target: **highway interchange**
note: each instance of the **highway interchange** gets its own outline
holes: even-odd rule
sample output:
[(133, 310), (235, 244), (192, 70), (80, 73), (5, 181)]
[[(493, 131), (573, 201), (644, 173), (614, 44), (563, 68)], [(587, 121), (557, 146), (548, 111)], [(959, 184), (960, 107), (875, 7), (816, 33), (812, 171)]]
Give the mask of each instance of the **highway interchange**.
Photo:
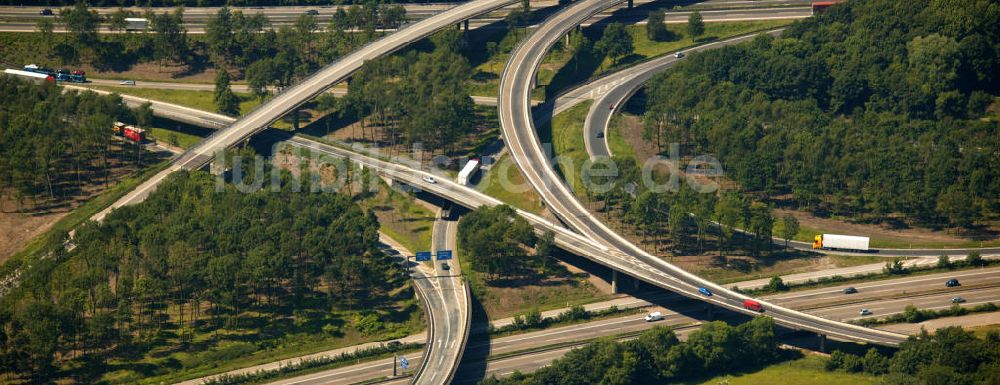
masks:
[[(556, 231), (558, 245), (610, 267), (682, 294), (740, 312), (743, 296), (696, 277), (643, 252), (604, 226), (585, 210), (555, 173), (539, 146), (532, 119), (530, 94), (538, 65), (548, 48), (569, 30), (618, 1), (591, 1), (579, 1), (556, 14), (538, 28), (512, 55), (501, 81), (499, 108), (504, 134), (514, 159), (553, 212), (578, 233), (530, 214), (522, 212), (534, 225)], [(175, 170), (200, 168), (208, 163), (217, 150), (239, 144), (300, 105), (344, 79), (359, 68), (365, 60), (390, 53), (437, 30), (474, 16), (483, 14), (515, 2), (481, 0), (469, 2), (424, 20), (374, 43), (329, 66), (227, 126), (178, 158), (168, 169), (149, 180), (111, 208), (139, 202), (167, 175)], [(287, 141), (296, 145), (334, 153), (375, 168), (388, 177), (420, 188), (468, 207), (500, 204), (495, 199), (449, 181), (434, 183), (421, 182), (428, 173), (292, 136)], [(775, 306), (766, 301), (767, 313), (783, 325), (846, 339), (893, 345), (904, 339), (900, 334), (853, 326)], [(716, 295), (706, 298), (693, 294), (699, 286), (711, 288)], [(192, 115), (189, 111), (177, 110), (160, 114)], [(773, 298), (774, 304), (783, 304), (780, 298)], [(106, 210), (94, 218), (99, 219), (106, 215)], [(969, 298), (981, 298), (977, 291)], [(983, 298), (997, 294), (989, 291)], [(233, 121), (229, 118), (214, 121)]]
[[(943, 290), (943, 281), (952, 277), (960, 279), (965, 287), (955, 290), (972, 302), (978, 297), (969, 296), (962, 290), (971, 289), (979, 291), (980, 287), (1000, 279), (1000, 269), (986, 269), (913, 277), (889, 281), (879, 281), (854, 285), (859, 291), (857, 295), (845, 296), (841, 294), (842, 286), (796, 292), (764, 299), (795, 307), (806, 306), (832, 317), (855, 318), (860, 305), (854, 303), (842, 304), (835, 308), (815, 309), (814, 305), (821, 302), (858, 301), (871, 301), (880, 302), (880, 298), (918, 294), (923, 294), (935, 287)], [(371, 378), (379, 377), (391, 372), (391, 363), (380, 361), (342, 368), (278, 382), (292, 384), (331, 383), (352, 383)], [(544, 338), (514, 338), (520, 341), (532, 341), (543, 344), (551, 344), (558, 335), (577, 340), (618, 333), (620, 324), (628, 324), (635, 328), (649, 327), (653, 325), (638, 321), (639, 315), (616, 318), (615, 328), (602, 328), (603, 321), (576, 326), (583, 330), (567, 329), (554, 330)], [(487, 373), (504, 373), (513, 370), (529, 370), (543, 365), (550, 360), (560, 356), (571, 348), (562, 348), (524, 356), (520, 355), (502, 359), (489, 361)], [(300, 137), (296, 136), (283, 142), (338, 157), (347, 156), (368, 166), (377, 167), (387, 165), (366, 156)], [(438, 193), (446, 198), (457, 199), (464, 194), (463, 202), (478, 199), (490, 202), (490, 197), (440, 178), (437, 184), (449, 186), (443, 190), (455, 193)], [(512, 339), (502, 339), (491, 342), (491, 353), (496, 354), (506, 351), (526, 349), (536, 345), (526, 342), (511, 344)], [(699, 311), (704, 307), (676, 297), (671, 300), (653, 302), (670, 305), (669, 309), (682, 312)], [(949, 300), (954, 293), (946, 292), (940, 295), (923, 297), (915, 305), (922, 307), (950, 306)], [(671, 314), (663, 324), (686, 324), (694, 321), (694, 317)], [(421, 171), (403, 169), (403, 174), (386, 174), (395, 177), (417, 173), (408, 179), (399, 178), (419, 185)], [(223, 124), (233, 118), (210, 113), (202, 113), (208, 117), (214, 116)], [(422, 354), (407, 355), (412, 365), (421, 363)], [(883, 316), (888, 314), (886, 310), (875, 308), (875, 316)], [(160, 111), (166, 103), (154, 102), (154, 111)], [(990, 289), (985, 296), (996, 298), (995, 289)], [(144, 102), (127, 96), (127, 101), (134, 104)], [(904, 299), (899, 299), (896, 311), (902, 310)], [(686, 307), (676, 306), (677, 300), (687, 303)], [(434, 242), (440, 244), (440, 237), (435, 235)], [(742, 282), (735, 285), (746, 285)], [(269, 131), (275, 135), (281, 134)]]

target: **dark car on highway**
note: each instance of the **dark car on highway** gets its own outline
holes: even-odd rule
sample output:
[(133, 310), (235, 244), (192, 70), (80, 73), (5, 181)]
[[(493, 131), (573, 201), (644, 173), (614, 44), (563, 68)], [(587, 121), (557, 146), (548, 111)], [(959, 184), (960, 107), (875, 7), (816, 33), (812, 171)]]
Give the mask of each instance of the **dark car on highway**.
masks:
[(856, 288), (852, 287), (848, 287), (843, 290), (844, 295), (845, 294), (853, 294), (858, 292), (858, 290)]
[(952, 278), (953, 279), (949, 279), (946, 283), (946, 287), (953, 287), (960, 286), (960, 283), (958, 279)]
[(50, 16), (54, 14), (52, 10), (48, 8), (47, 8), (40, 10), (40, 15), (46, 16)]

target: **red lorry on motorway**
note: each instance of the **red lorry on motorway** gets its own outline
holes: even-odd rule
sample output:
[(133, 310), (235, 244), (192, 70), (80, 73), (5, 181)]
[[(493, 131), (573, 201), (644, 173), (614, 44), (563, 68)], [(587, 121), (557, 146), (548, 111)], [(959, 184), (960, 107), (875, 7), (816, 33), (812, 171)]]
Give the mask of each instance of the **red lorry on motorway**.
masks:
[(749, 299), (745, 299), (743, 303), (744, 308), (758, 312), (763, 312), (764, 310), (762, 304), (754, 300)]

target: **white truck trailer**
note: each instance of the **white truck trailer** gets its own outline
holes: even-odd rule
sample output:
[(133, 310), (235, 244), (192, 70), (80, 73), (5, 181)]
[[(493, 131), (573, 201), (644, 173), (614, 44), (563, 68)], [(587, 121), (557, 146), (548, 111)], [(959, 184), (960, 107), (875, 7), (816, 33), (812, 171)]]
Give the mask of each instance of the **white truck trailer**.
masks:
[(869, 251), (869, 237), (829, 234), (815, 235), (813, 246), (814, 249), (833, 249), (842, 250), (865, 251)]
[(38, 84), (46, 82), (55, 82), (55, 78), (53, 76), (41, 73), (36, 72), (26, 71), (11, 69), (5, 69), (4, 73), (8, 75), (17, 76), (29, 79)]
[(480, 159), (472, 159), (465, 165), (458, 175), (457, 179), (457, 183), (464, 186), (468, 186), (472, 178), (473, 178), (480, 168)]
[(144, 18), (125, 18), (126, 25), (125, 28), (126, 31), (146, 31), (149, 23), (148, 19)]

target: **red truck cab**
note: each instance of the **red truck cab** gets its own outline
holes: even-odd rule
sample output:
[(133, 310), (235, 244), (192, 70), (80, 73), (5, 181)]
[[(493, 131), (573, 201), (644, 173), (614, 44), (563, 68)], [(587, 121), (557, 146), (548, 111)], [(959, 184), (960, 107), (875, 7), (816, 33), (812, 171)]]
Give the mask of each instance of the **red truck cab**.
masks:
[(764, 310), (762, 304), (754, 300), (749, 299), (745, 299), (743, 303), (744, 308), (758, 312), (763, 312)]

